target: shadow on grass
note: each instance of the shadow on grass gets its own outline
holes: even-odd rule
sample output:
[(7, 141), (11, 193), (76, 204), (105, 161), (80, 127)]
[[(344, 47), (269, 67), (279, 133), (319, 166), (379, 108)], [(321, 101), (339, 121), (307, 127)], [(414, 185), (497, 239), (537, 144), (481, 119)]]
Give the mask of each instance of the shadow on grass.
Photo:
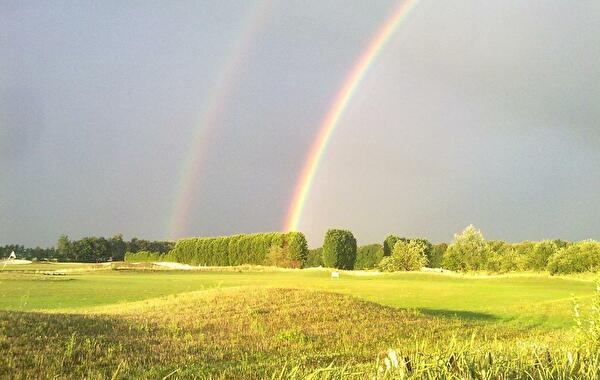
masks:
[(459, 310), (434, 309), (432, 308), (419, 308), (418, 310), (424, 314), (432, 316), (450, 318), (456, 318), (465, 320), (476, 321), (497, 321), (501, 319), (497, 316), (493, 314), (469, 311)]
[(0, 311), (0, 350), (6, 360), (0, 361), (0, 378), (96, 378), (111, 378), (119, 369), (120, 363), (140, 361), (140, 357), (151, 350), (148, 340), (143, 338), (153, 333), (148, 327), (136, 325), (120, 319), (107, 316), (10, 311)]

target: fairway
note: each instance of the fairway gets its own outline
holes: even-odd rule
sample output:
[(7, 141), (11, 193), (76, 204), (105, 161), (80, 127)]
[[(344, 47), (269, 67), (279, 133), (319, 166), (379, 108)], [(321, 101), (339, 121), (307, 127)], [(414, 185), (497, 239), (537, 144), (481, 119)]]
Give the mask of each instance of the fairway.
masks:
[[(582, 306), (588, 305), (595, 292), (594, 282), (583, 278), (558, 278), (543, 274), (519, 274), (495, 276), (421, 272), (387, 273), (342, 270), (339, 279), (332, 278), (330, 269), (289, 270), (266, 267), (237, 267), (205, 270), (149, 270), (153, 265), (116, 264), (100, 266), (77, 264), (57, 265), (55, 271), (48, 270), (48, 265), (12, 266), (0, 273), (0, 346), (10, 360), (0, 365), (0, 376), (25, 379), (39, 376), (42, 367), (44, 378), (286, 378), (369, 378), (389, 349), (400, 349), (406, 360), (421, 368), (412, 372), (415, 378), (436, 378), (447, 371), (450, 376), (482, 377), (478, 373), (522, 376), (535, 368), (540, 350), (561, 359), (539, 369), (538, 378), (567, 378), (574, 374), (582, 378), (594, 378), (597, 366), (572, 366), (568, 353), (559, 351), (562, 343), (576, 344), (571, 301), (576, 297)], [(464, 356), (463, 363), (449, 366), (459, 353)], [(600, 360), (591, 352), (580, 360)]]
[(0, 285), (3, 290), (0, 300), (0, 309), (24, 311), (57, 311), (76, 312), (94, 307), (144, 300), (175, 294), (219, 288), (242, 287), (263, 287), (317, 290), (344, 294), (360, 299), (400, 309), (415, 309), (425, 314), (493, 322), (523, 327), (533, 327), (545, 329), (568, 328), (572, 325), (572, 303), (574, 296), (583, 303), (593, 295), (595, 288), (594, 282), (590, 280), (555, 278), (544, 274), (492, 276), (463, 276), (433, 273), (360, 274), (342, 273), (340, 280), (330, 278), (330, 270), (297, 270), (201, 272), (169, 271), (136, 272), (132, 271), (99, 270), (55, 276), (40, 274), (5, 272), (0, 274)]

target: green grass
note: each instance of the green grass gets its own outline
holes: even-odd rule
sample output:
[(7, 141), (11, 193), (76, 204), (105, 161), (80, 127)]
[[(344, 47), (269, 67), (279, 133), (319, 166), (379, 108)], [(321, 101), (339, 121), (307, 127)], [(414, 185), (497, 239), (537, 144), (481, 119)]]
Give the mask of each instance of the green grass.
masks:
[[(588, 303), (596, 291), (592, 278), (556, 278), (545, 275), (467, 276), (426, 273), (407, 273), (362, 276), (343, 273), (339, 280), (331, 279), (328, 271), (315, 270), (273, 271), (262, 269), (206, 272), (103, 270), (81, 266), (84, 271), (55, 275), (9, 271), (0, 272), (0, 349), (6, 359), (0, 365), (0, 377), (21, 378), (232, 378), (305, 378), (373, 378), (398, 377), (402, 373), (413, 378), (597, 378), (600, 358), (597, 351), (578, 351), (572, 321), (572, 296)], [(409, 365), (403, 364), (392, 372), (378, 372), (389, 348), (394, 348)]]
[(406, 273), (375, 276), (358, 276), (342, 274), (342, 278), (338, 280), (331, 279), (327, 271), (223, 272), (189, 272), (173, 271), (151, 272), (116, 271), (99, 271), (58, 276), (0, 273), (0, 309), (25, 311), (32, 310), (77, 309), (123, 302), (135, 301), (168, 295), (205, 289), (248, 286), (313, 289), (342, 293), (396, 308), (417, 309), (426, 314), (446, 316), (456, 315), (463, 318), (496, 321), (527, 327), (559, 328), (571, 325), (571, 304), (573, 295), (584, 301), (593, 294), (595, 287), (593, 281), (574, 279), (554, 278), (546, 275), (506, 276), (495, 278), (462, 277), (422, 273)]

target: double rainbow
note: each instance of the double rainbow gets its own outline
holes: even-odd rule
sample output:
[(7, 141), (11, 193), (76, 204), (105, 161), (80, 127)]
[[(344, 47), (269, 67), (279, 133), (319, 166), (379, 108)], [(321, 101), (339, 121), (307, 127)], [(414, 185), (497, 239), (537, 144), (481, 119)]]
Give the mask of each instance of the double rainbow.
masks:
[(400, 25), (407, 17), (417, 4), (419, 0), (405, 0), (393, 13), (381, 27), (359, 58), (342, 86), (322, 123), (315, 141), (312, 145), (307, 159), (296, 187), (291, 205), (289, 209), (285, 222), (284, 230), (288, 231), (297, 230), (299, 225), (304, 207), (322, 158), (333, 133), (338, 125), (341, 117), (347, 108), (349, 103), (371, 66)]

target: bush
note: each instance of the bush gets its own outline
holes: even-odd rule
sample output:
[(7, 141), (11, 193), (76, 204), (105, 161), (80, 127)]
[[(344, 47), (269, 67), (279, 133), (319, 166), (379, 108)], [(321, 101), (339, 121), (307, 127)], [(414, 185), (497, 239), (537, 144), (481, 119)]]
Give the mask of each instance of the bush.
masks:
[(372, 269), (376, 267), (378, 263), (382, 260), (383, 256), (383, 246), (380, 244), (372, 244), (370, 245), (362, 246), (357, 249), (357, 255), (354, 267), (354, 269)]
[(548, 260), (547, 270), (552, 274), (557, 274), (578, 273), (590, 271), (598, 271), (600, 268), (600, 243), (591, 240), (587, 240), (570, 245), (565, 248), (561, 249), (552, 255)]
[(428, 263), (426, 253), (427, 248), (426, 244), (419, 240), (411, 240), (407, 242), (406, 241), (398, 240), (395, 245), (391, 256), (382, 259), (378, 266), (379, 270), (387, 272), (404, 271), (412, 271), (419, 270)]
[(219, 266), (232, 266), (245, 264), (268, 265), (268, 255), (273, 247), (280, 247), (288, 257), (289, 261), (297, 262), (300, 267), (304, 265), (308, 255), (308, 250), (305, 237), (302, 233), (296, 232), (281, 233), (274, 232), (272, 233), (261, 233), (208, 238), (190, 238), (177, 241), (175, 247), (168, 255), (171, 260), (176, 262), (194, 265)]
[(481, 231), (477, 230), (473, 225), (469, 225), (461, 234), (456, 234), (453, 242), (448, 248), (443, 257), (443, 266), (448, 269), (461, 271), (476, 270), (480, 270), (485, 268), (486, 263), (490, 250), (486, 243)]
[(323, 250), (322, 248), (319, 248), (315, 249), (309, 250), (307, 259), (305, 267), (321, 267), (324, 265), (323, 262), (323, 256), (322, 254)]
[(357, 251), (357, 245), (356, 240), (351, 232), (346, 230), (331, 229), (326, 232), (323, 247), (323, 266), (349, 270), (353, 269), (355, 263)]

